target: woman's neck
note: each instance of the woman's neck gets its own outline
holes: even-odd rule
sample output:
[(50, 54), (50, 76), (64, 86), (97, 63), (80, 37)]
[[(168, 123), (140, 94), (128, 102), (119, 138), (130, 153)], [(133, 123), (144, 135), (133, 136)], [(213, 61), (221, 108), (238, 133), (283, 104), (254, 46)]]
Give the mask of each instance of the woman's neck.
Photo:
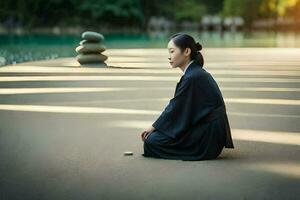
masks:
[(181, 66), (180, 67), (182, 71), (183, 72), (184, 72), (186, 67), (188, 67), (188, 64), (193, 60), (188, 59), (190, 60), (188, 60)]

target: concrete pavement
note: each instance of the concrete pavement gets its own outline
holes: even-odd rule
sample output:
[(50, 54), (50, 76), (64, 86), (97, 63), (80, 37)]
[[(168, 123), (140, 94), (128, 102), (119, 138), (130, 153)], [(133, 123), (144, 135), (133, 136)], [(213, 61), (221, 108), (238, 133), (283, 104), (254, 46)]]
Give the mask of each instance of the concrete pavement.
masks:
[[(226, 103), (235, 149), (224, 149), (219, 159), (206, 161), (182, 161), (148, 158), (143, 157), (143, 143), (139, 134), (156, 119), (173, 96), (176, 84), (182, 74), (181, 69), (172, 69), (168, 63), (167, 49), (114, 49), (106, 51), (108, 68), (81, 68), (74, 58), (62, 58), (49, 61), (38, 61), (0, 67), (0, 199), (229, 199), (299, 199), (300, 195), (300, 63), (300, 49), (247, 48), (219, 49), (203, 49), (205, 64), (204, 68), (214, 76), (220, 87)], [(124, 156), (123, 151), (134, 151), (133, 156)]]

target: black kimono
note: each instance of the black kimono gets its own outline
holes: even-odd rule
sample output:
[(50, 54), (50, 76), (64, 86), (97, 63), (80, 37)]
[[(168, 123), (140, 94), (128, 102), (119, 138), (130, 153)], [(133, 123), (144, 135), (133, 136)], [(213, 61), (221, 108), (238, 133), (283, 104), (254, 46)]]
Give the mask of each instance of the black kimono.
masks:
[(156, 129), (144, 140), (144, 152), (143, 156), (169, 159), (188, 160), (206, 160), (216, 158), (221, 152), (223, 148), (234, 148), (231, 136), (231, 132), (227, 116), (224, 100), (217, 84), (210, 73), (194, 62), (192, 62), (177, 84), (174, 96), (159, 117), (152, 125)]

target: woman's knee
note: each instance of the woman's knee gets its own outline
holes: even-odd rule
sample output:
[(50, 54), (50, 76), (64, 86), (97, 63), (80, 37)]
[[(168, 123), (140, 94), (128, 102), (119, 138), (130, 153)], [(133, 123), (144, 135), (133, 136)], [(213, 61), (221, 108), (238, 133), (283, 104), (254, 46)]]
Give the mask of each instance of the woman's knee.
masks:
[(147, 138), (145, 138), (144, 143), (147, 145), (151, 145), (155, 142), (153, 142), (153, 137), (151, 136), (153, 133), (150, 134), (150, 136), (149, 134)]
[(149, 136), (145, 139), (145, 143), (152, 145), (167, 145), (173, 142), (172, 138), (169, 137), (157, 131), (153, 131)]

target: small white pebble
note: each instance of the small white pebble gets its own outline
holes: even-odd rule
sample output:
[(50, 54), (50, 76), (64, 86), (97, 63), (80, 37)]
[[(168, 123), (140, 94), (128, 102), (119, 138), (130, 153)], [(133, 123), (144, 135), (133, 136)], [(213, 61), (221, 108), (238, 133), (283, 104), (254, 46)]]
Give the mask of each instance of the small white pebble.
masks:
[(124, 154), (125, 156), (129, 155), (133, 155), (133, 152), (129, 151), (128, 151), (124, 152)]

